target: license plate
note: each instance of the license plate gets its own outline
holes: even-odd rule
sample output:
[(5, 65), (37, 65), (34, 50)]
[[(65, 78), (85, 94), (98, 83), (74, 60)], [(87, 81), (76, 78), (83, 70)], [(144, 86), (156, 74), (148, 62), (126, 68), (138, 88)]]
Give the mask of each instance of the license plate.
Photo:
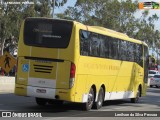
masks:
[(39, 93), (46, 93), (46, 89), (36, 89), (36, 92)]

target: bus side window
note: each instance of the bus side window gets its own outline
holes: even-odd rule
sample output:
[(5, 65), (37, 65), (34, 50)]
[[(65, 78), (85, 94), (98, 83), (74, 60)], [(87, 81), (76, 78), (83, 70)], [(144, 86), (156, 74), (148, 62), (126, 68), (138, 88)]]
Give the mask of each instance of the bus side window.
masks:
[(138, 45), (134, 43), (133, 46), (134, 44), (133, 49), (134, 62), (136, 62), (136, 45)]
[(113, 59), (114, 59), (114, 48), (115, 50), (114, 45), (114, 39), (113, 38), (108, 36), (107, 38), (108, 46), (108, 51), (109, 55), (108, 58)]
[(106, 58), (105, 57), (105, 51), (107, 46), (105, 46), (105, 36), (101, 35), (99, 35), (100, 39), (100, 57)]
[(143, 66), (143, 61), (142, 57), (143, 59), (142, 52), (142, 46), (138, 44), (136, 46), (137, 53), (136, 51), (136, 62), (141, 66)]
[(134, 43), (128, 42), (128, 46), (127, 44), (128, 47), (129, 45), (127, 53), (128, 53), (127, 57), (128, 56), (127, 60), (128, 58), (128, 61), (130, 61), (134, 62)]
[(90, 38), (90, 55), (92, 56), (99, 57), (100, 55), (100, 47), (99, 49), (100, 45), (100, 41), (97, 33), (91, 33)]
[(118, 49), (119, 45), (118, 41), (119, 43), (118, 39), (114, 38), (112, 38), (113, 50), (112, 48), (113, 53), (112, 51), (113, 55), (112, 59), (113, 58), (114, 59), (118, 59)]
[(112, 59), (112, 50), (113, 46), (112, 48), (113, 44), (112, 39), (111, 37), (108, 37), (108, 41), (107, 39), (109, 46), (109, 58)]
[(120, 51), (121, 55), (120, 53), (121, 57), (121, 60), (125, 60), (123, 61), (127, 60), (126, 56), (127, 58), (126, 54), (127, 56), (127, 45), (126, 41), (124, 41), (122, 40), (120, 44)]
[(104, 40), (105, 38), (105, 58), (109, 58), (109, 37), (107, 36), (105, 36)]
[(89, 54), (89, 38), (88, 40), (89, 32), (87, 31), (81, 30), (80, 33), (80, 53), (81, 55), (85, 55), (88, 56)]

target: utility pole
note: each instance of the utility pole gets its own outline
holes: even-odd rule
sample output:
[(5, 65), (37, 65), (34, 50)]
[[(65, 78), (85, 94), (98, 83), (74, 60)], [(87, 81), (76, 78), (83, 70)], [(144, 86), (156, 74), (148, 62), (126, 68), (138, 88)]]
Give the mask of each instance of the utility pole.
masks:
[(54, 19), (54, 14), (55, 4), (55, 0), (52, 0), (52, 6), (53, 4), (52, 9), (52, 16)]

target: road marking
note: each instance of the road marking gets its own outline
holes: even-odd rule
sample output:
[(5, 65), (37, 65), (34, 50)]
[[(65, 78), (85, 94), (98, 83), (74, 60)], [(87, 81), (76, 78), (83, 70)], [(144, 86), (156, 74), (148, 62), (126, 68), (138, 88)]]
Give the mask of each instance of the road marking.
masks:
[[(57, 120), (57, 119), (66, 119), (66, 117), (67, 117), (69, 120), (72, 120), (72, 119), (75, 120), (76, 119), (76, 120), (84, 120), (84, 119), (88, 119), (88, 117), (80, 117), (79, 119), (78, 117), (75, 116), (75, 117), (70, 116), (68, 117), (67, 115), (66, 117), (54, 117), (54, 118), (43, 119), (43, 120), (53, 120), (56, 119)], [(76, 118), (75, 117), (76, 117)]]
[[(45, 120), (49, 120), (58, 119), (63, 119), (67, 117), (67, 118), (71, 117), (71, 118), (75, 117), (77, 118), (75, 119), (81, 120), (84, 119), (88, 119), (88, 117), (79, 118), (79, 119), (77, 117), (81, 116), (82, 115), (86, 115), (91, 113), (89, 112), (87, 113), (80, 113), (72, 115), (69, 115), (65, 117), (59, 117), (53, 118), (49, 119), (51, 118), (47, 119), (43, 119)], [(97, 111), (94, 112), (97, 113)]]
[[(104, 108), (106, 107), (101, 107), (103, 108), (98, 110), (99, 111), (109, 111), (114, 110), (112, 111), (120, 109), (125, 109), (129, 107), (120, 107), (114, 108), (110, 108), (102, 109)], [(98, 111), (96, 110), (89, 110), (92, 111)]]
[(101, 109), (98, 111), (107, 111), (116, 110), (128, 108), (129, 107), (116, 107), (118, 108), (113, 108), (105, 109)]

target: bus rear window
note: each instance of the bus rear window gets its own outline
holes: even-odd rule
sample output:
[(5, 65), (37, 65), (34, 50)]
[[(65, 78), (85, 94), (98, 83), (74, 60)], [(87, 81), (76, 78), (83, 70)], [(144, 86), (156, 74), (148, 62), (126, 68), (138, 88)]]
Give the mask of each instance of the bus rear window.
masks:
[(24, 31), (24, 42), (26, 45), (42, 47), (57, 48), (66, 48), (68, 47), (71, 36), (72, 30), (73, 22), (67, 21), (58, 20), (48, 19), (30, 18), (28, 18), (25, 20)]
[(149, 71), (149, 74), (155, 74), (157, 73), (153, 71)]
[(154, 78), (160, 78), (160, 75), (154, 75)]

